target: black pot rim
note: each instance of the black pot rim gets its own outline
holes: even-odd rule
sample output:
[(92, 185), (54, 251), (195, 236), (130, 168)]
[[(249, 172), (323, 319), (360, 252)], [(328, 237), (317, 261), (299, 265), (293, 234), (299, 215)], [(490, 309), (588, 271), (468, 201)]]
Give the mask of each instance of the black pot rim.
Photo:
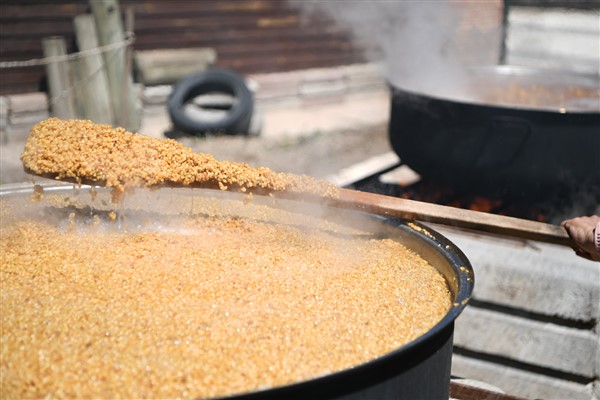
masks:
[[(416, 87), (397, 82), (388, 81), (388, 85), (394, 93), (403, 93), (418, 99), (431, 100), (452, 104), (472, 106), (494, 109), (513, 110), (517, 111), (521, 110), (530, 113), (550, 114), (589, 115), (600, 116), (600, 109), (591, 108), (557, 107), (544, 105), (539, 106), (505, 102), (492, 102), (480, 101), (469, 95), (461, 93), (457, 95), (446, 93), (438, 93), (430, 88), (422, 90)], [(600, 85), (600, 75), (577, 73), (569, 71), (554, 69), (547, 69), (508, 65), (496, 65), (494, 66), (486, 66), (472, 67), (465, 70), (474, 76), (482, 77), (486, 76), (507, 79), (511, 77), (524, 80), (545, 80), (565, 86), (572, 85), (594, 89)]]

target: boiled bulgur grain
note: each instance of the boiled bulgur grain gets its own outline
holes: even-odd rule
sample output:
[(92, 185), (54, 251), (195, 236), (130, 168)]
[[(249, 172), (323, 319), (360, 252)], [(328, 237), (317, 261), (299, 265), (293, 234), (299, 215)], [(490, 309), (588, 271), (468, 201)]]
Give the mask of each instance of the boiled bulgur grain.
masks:
[[(130, 187), (162, 185), (194, 185), (211, 184), (223, 190), (231, 189), (244, 191), (249, 190), (285, 191), (312, 194), (334, 198), (338, 192), (334, 185), (307, 176), (275, 172), (267, 168), (254, 168), (242, 163), (215, 160), (212, 155), (196, 153), (173, 139), (157, 139), (129, 132), (122, 128), (114, 128), (109, 125), (96, 124), (87, 120), (63, 120), (56, 118), (50, 118), (37, 124), (32, 128), (21, 157), (24, 166), (32, 173), (59, 179), (71, 179), (81, 183), (92, 182), (115, 188), (119, 193)], [(117, 202), (120, 198), (118, 194), (114, 197)]]
[[(87, 210), (76, 213), (66, 206), (64, 225), (25, 219), (6, 218), (0, 229), (1, 283), (0, 398), (177, 398), (212, 397), (282, 385), (348, 368), (382, 355), (423, 334), (445, 315), (452, 302), (444, 279), (431, 265), (396, 241), (339, 226), (331, 222), (315, 223), (295, 215), (286, 223), (280, 216), (276, 225), (268, 220), (267, 206), (252, 219), (220, 214), (203, 203), (196, 205), (203, 213), (168, 217), (169, 223), (177, 227), (125, 232), (106, 216), (91, 218)], [(258, 205), (239, 205), (244, 211)]]

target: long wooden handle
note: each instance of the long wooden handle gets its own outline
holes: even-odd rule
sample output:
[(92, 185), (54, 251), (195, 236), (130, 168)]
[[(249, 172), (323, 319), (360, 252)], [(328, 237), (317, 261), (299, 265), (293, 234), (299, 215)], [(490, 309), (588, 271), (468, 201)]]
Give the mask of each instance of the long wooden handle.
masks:
[[(534, 240), (572, 247), (576, 245), (562, 227), (528, 220), (451, 207), (359, 191), (347, 189), (339, 189), (339, 196), (335, 198), (325, 198), (318, 196), (307, 196), (301, 193), (285, 192), (279, 192), (268, 189), (254, 188), (252, 192), (258, 195), (272, 195), (287, 198), (324, 202), (328, 205), (339, 208), (363, 211), (379, 215), (405, 219), (410, 219), (487, 232), (525, 239)], [(216, 181), (191, 183), (186, 187), (192, 187), (221, 190)], [(61, 178), (62, 181), (99, 186), (104, 186), (104, 182), (92, 181), (85, 179), (78, 181), (68, 178)], [(156, 186), (177, 187), (183, 185), (166, 182)], [(37, 176), (54, 179), (53, 175), (41, 175)], [(237, 190), (234, 186), (230, 185), (227, 190), (233, 191)], [(28, 173), (32, 172), (26, 169)]]
[(576, 245), (568, 235), (565, 229), (559, 226), (516, 218), (434, 204), (346, 189), (340, 189), (340, 193), (338, 198), (326, 200), (328, 204), (335, 207), (359, 210), (379, 215), (407, 219), (413, 219), (425, 222), (437, 223), (449, 226), (471, 229), (525, 239), (534, 240), (572, 247)]

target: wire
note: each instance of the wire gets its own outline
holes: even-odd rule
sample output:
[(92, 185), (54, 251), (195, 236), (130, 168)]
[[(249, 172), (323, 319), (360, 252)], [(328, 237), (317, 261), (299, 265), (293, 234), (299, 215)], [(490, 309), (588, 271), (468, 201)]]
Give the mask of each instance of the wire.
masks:
[(57, 56), (48, 57), (40, 59), (34, 59), (23, 61), (4, 61), (0, 62), (0, 69), (9, 68), (16, 68), (40, 66), (61, 62), (77, 60), (86, 57), (130, 46), (135, 42), (135, 35), (131, 32), (126, 32), (126, 36), (125, 40), (107, 45), (85, 50), (75, 53)]
[[(110, 54), (107, 60), (103, 60), (98, 68), (93, 71), (86, 76), (82, 77), (78, 80), (74, 81), (70, 87), (61, 91), (60, 93), (55, 96), (49, 98), (47, 103), (51, 106), (55, 105), (58, 102), (72, 95), (75, 91), (80, 89), (84, 86), (89, 83), (92, 78), (103, 70), (108, 63), (112, 62), (118, 53), (114, 52), (115, 53)], [(115, 48), (123, 48), (124, 46)], [(110, 51), (110, 49), (105, 51)]]

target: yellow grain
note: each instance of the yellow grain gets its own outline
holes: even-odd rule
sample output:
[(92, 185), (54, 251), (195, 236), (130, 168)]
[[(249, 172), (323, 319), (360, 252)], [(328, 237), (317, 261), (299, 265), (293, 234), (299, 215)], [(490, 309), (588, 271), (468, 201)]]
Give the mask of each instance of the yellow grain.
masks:
[(132, 187), (151, 186), (164, 184), (187, 185), (210, 183), (224, 190), (234, 187), (243, 191), (257, 189), (306, 193), (335, 198), (337, 190), (333, 185), (307, 176), (275, 172), (267, 168), (255, 168), (243, 163), (215, 160), (212, 155), (196, 153), (173, 139), (157, 139), (85, 120), (65, 120), (50, 118), (37, 124), (32, 128), (21, 157), (24, 166), (35, 174), (50, 176), (57, 179), (70, 179), (80, 182), (93, 181), (116, 189), (115, 201), (120, 200), (118, 193)]
[[(287, 384), (347, 368), (378, 357), (422, 335), (443, 317), (452, 304), (445, 280), (430, 264), (395, 240), (375, 237), (364, 232), (339, 228), (330, 222), (315, 226), (310, 220), (304, 228), (293, 221), (274, 224), (267, 219), (267, 211), (248, 219), (208, 212), (198, 217), (170, 216), (169, 221), (182, 229), (175, 232), (169, 229), (135, 232), (101, 229), (97, 215), (87, 225), (80, 221), (91, 217), (84, 211), (76, 215), (67, 207), (67, 227), (26, 219), (3, 224), (0, 231), (1, 282), (0, 398), (187, 398), (220, 396)], [(104, 228), (117, 225), (106, 217)]]

